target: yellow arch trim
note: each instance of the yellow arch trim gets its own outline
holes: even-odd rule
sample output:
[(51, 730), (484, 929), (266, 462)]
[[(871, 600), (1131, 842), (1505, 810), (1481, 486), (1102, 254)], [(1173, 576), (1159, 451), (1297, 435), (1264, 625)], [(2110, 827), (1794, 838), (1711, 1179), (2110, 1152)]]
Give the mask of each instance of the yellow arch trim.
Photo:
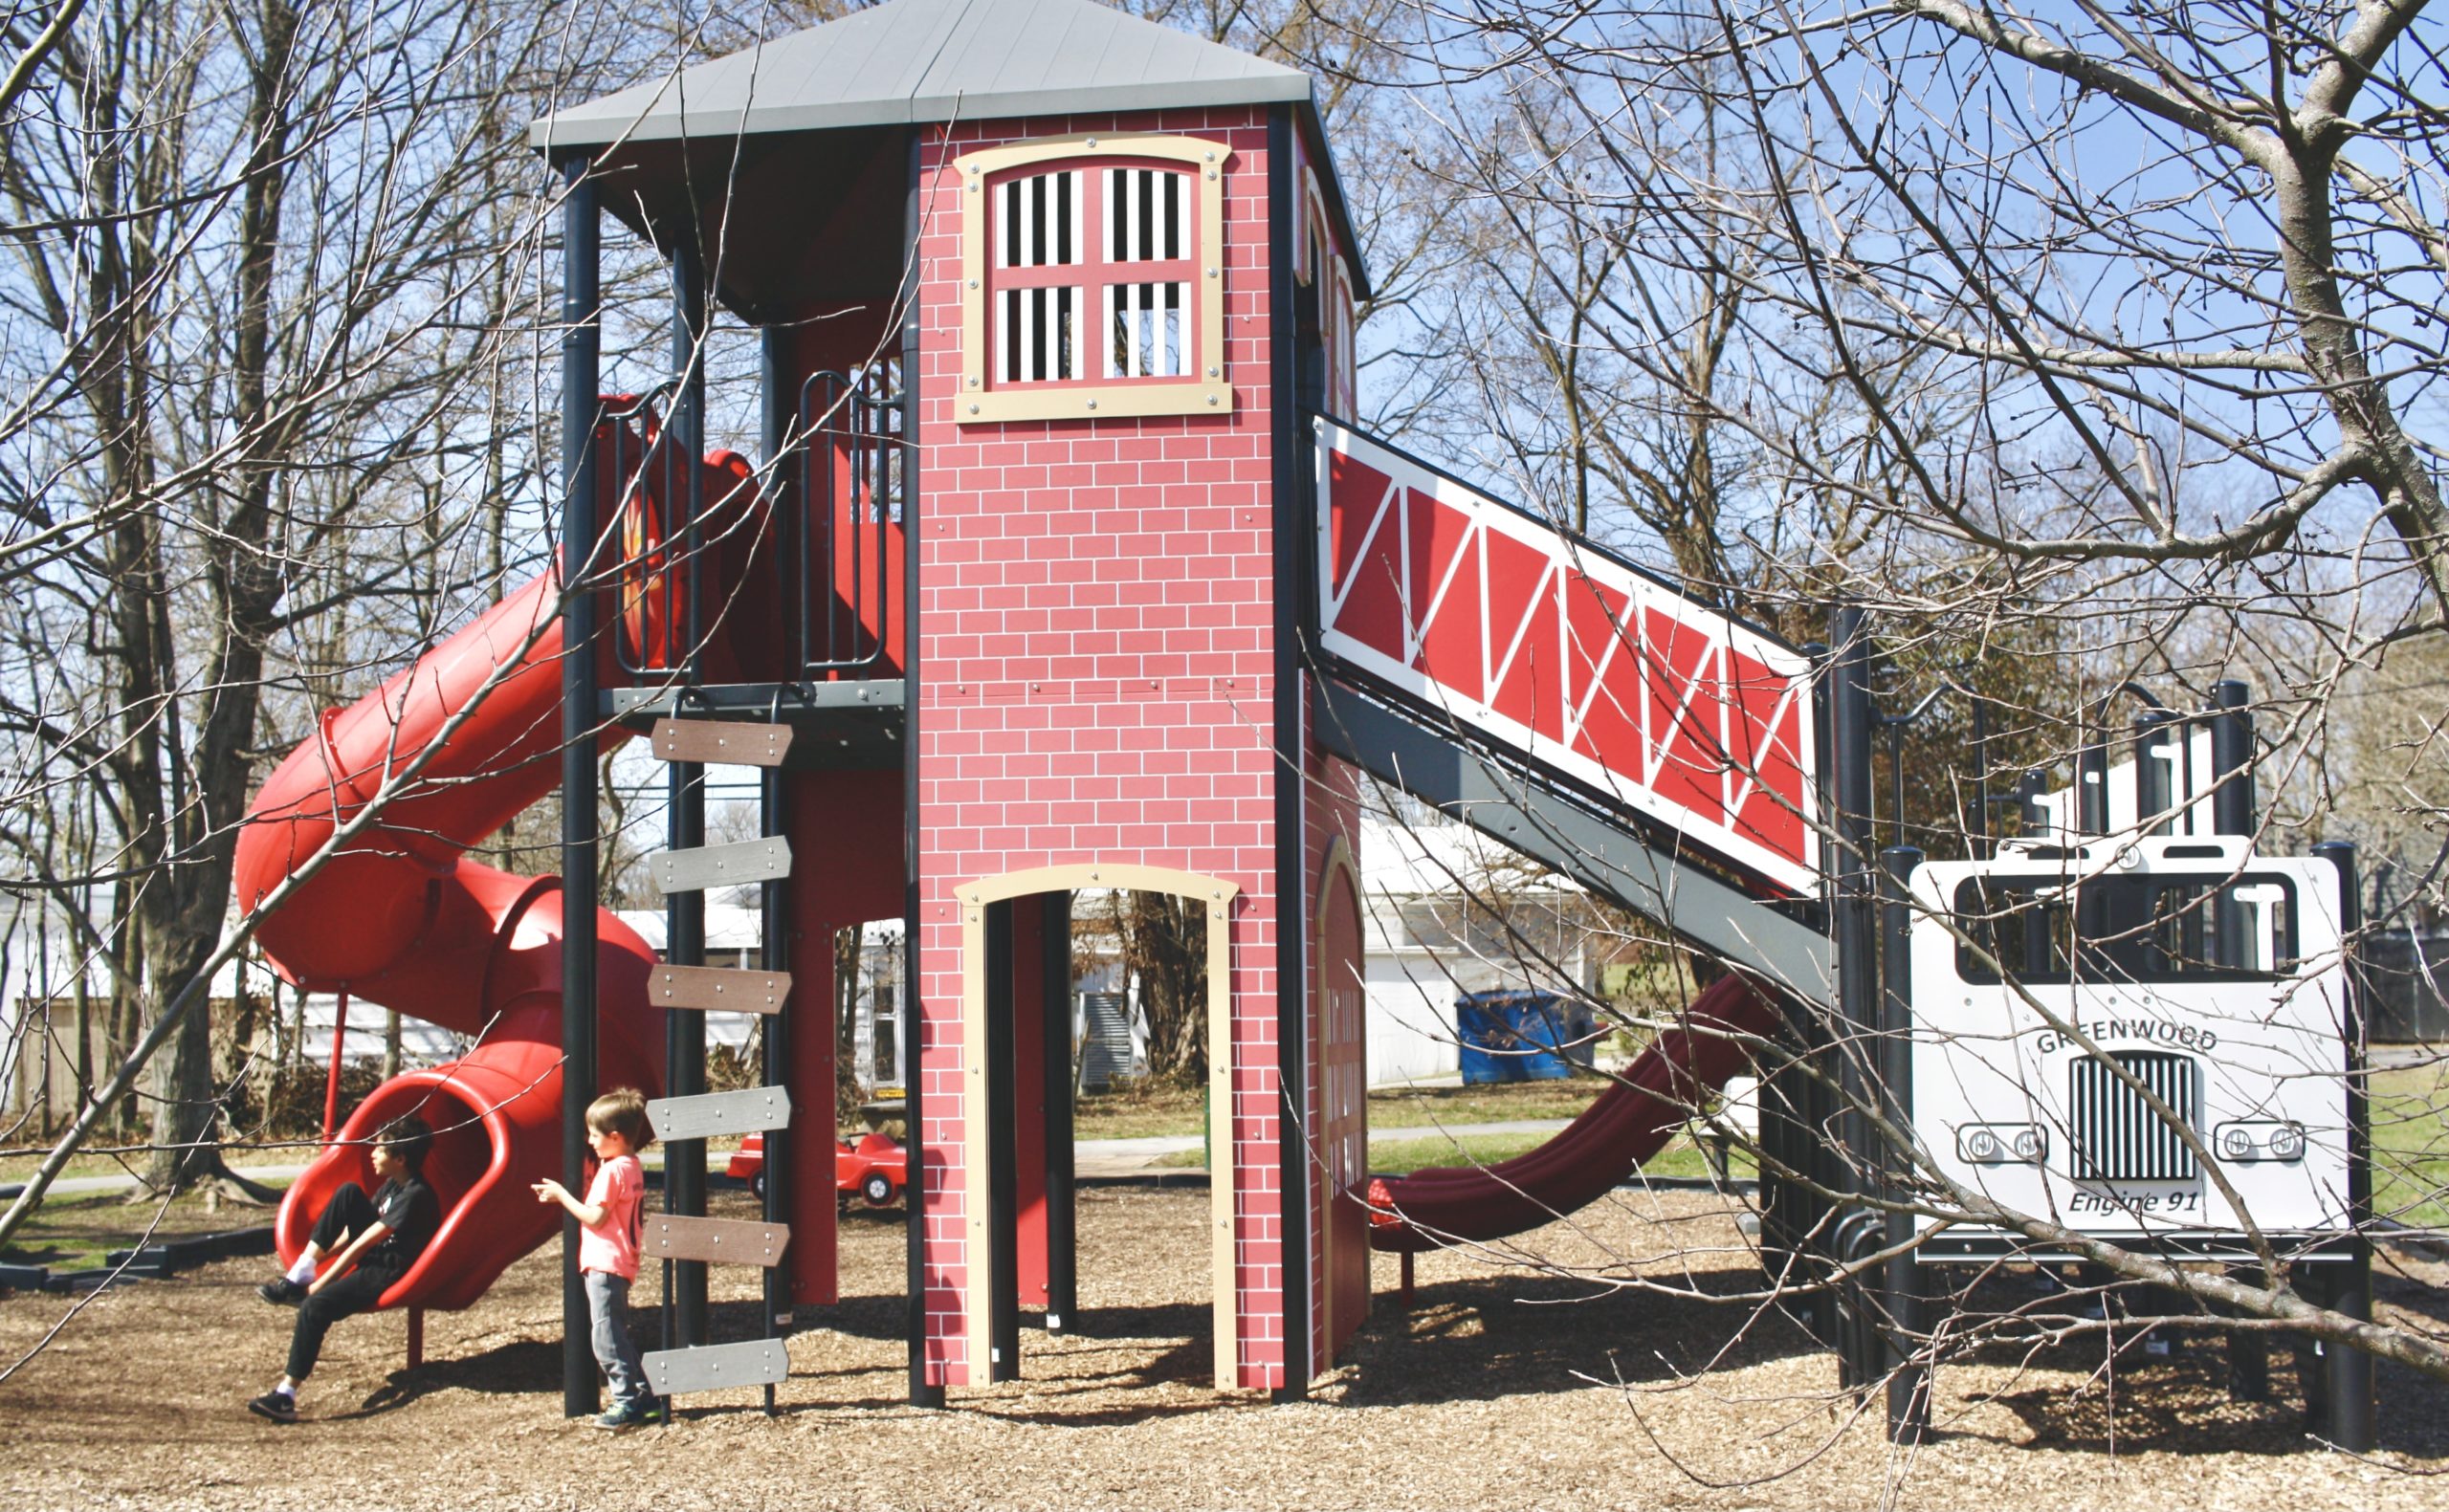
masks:
[(983, 911), (993, 904), (1044, 893), (1110, 888), (1156, 892), (1203, 902), (1207, 910), (1206, 976), (1211, 1258), (1216, 1389), (1237, 1389), (1239, 1335), (1235, 1273), (1234, 1197), (1237, 1174), (1232, 1135), (1231, 910), (1242, 888), (1226, 879), (1140, 864), (1090, 862), (1017, 871), (960, 884), (953, 889), (962, 913), (963, 1047), (963, 1199), (965, 1225), (964, 1313), (970, 1385), (989, 1383), (990, 1302), (986, 1282), (990, 1237), (983, 1180), (988, 1166), (990, 1130), (986, 1128), (986, 936)]

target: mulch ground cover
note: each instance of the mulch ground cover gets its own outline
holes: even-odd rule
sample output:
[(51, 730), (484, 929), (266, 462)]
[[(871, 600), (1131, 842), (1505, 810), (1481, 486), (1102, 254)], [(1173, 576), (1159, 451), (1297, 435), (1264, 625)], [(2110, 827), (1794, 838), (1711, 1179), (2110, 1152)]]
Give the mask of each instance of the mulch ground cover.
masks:
[[(276, 1374), (290, 1320), (254, 1296), (264, 1261), (233, 1261), (95, 1296), (62, 1325), (74, 1299), (21, 1293), (0, 1302), (0, 1370), (50, 1340), (0, 1385), (0, 1506), (658, 1507), (1097, 1508), (2063, 1506), (2438, 1507), (2449, 1503), (2449, 1387), (2382, 1367), (2382, 1452), (2363, 1460), (2308, 1443), (2286, 1370), (2270, 1403), (2231, 1403), (2216, 1342), (2106, 1364), (2101, 1338), (1993, 1351), (1940, 1374), (1934, 1441), (1903, 1455), (1836, 1391), (1836, 1364), (1794, 1325), (1726, 1301), (1757, 1282), (1727, 1209), (1704, 1193), (1627, 1194), (1517, 1241), (1515, 1257), (1688, 1285), (1705, 1297), (1680, 1298), (1451, 1251), (1421, 1259), (1413, 1308), (1397, 1308), (1394, 1261), (1379, 1260), (1376, 1310), (1335, 1371), (1296, 1406), (1209, 1391), (1203, 1192), (1100, 1189), (1082, 1194), (1082, 1330), (1057, 1339), (1024, 1335), (1026, 1381), (954, 1392), (944, 1412), (906, 1406), (899, 1215), (854, 1212), (844, 1223), (844, 1304), (791, 1342), (793, 1371), (770, 1418), (753, 1390), (687, 1398), (677, 1425), (610, 1436), (561, 1416), (559, 1271), (549, 1252), (521, 1260), (475, 1308), (428, 1319), (428, 1365), (404, 1371), (405, 1319), (387, 1314), (342, 1324), (293, 1428), (254, 1419), (241, 1405)], [(2449, 1312), (2449, 1265), (2395, 1259), (2384, 1266), (2382, 1310), (2396, 1316)], [(755, 1272), (717, 1270), (717, 1337), (745, 1335), (754, 1310)]]

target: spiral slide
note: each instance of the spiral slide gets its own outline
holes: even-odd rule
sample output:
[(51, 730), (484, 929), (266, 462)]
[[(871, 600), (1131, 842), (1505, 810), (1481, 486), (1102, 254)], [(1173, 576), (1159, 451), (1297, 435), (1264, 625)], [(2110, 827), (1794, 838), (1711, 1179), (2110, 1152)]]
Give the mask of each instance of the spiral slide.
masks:
[(1425, 1169), (1404, 1177), (1375, 1177), (1368, 1188), (1372, 1248), (1391, 1253), (1421, 1252), (1458, 1242), (1492, 1240), (1530, 1230), (1588, 1204), (1622, 1183), (1688, 1122), (1702, 1094), (1719, 1087), (1750, 1064), (1744, 1037), (1764, 1038), (1776, 1032), (1779, 1013), (1770, 998), (1743, 977), (1731, 975), (1702, 992), (1690, 1005), (1684, 1022), (1666, 1031), (1571, 1124), (1537, 1150), (1488, 1167)]
[[(348, 710), (331, 712), (259, 790), (236, 847), (235, 890), (241, 908), (254, 908), (378, 791), (385, 778), (423, 754), (500, 668), (512, 668), (382, 819), (262, 922), (257, 939), (284, 978), (312, 990), (336, 991), (438, 1024), (477, 1042), (462, 1060), (396, 1076), (370, 1095), (286, 1194), (276, 1230), (284, 1263), (301, 1251), (316, 1216), (342, 1181), (372, 1185), (369, 1137), (389, 1119), (417, 1112), (439, 1131), (425, 1172), (444, 1210), (440, 1229), (416, 1264), (386, 1294), (382, 1305), (462, 1308), (474, 1303), (509, 1264), (560, 1232), (560, 1213), (536, 1201), (530, 1184), (561, 1171), (561, 946), (565, 905), (558, 878), (515, 876), (463, 854), (559, 785), (562, 707), (557, 573), (531, 581)], [(609, 911), (598, 909), (599, 1083), (660, 1092), (663, 1067), (662, 1015), (648, 1002), (654, 950)], [(750, 472), (744, 460), (721, 453), (705, 463), (707, 498), (742, 497)], [(725, 575), (741, 572), (753, 531), (712, 552)], [(642, 454), (640, 442), (614, 449), (608, 428), (597, 438), (601, 452)], [(607, 647), (599, 649), (606, 684), (622, 680)], [(629, 483), (600, 466), (609, 496)], [(616, 728), (606, 731), (605, 748), (627, 737)]]

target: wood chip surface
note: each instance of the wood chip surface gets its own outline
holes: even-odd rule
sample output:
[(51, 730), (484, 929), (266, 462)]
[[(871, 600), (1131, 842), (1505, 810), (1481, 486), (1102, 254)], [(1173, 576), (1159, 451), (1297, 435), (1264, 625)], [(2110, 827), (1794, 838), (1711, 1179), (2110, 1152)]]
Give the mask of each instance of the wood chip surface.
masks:
[[(2449, 1387), (2382, 1367), (2382, 1452), (2364, 1461), (2309, 1443), (2282, 1353), (2273, 1403), (2232, 1404), (2216, 1341), (2104, 1370), (2098, 1339), (2023, 1356), (1999, 1348), (1940, 1374), (1935, 1441), (1902, 1455), (1835, 1392), (1836, 1365), (1794, 1326), (1748, 1307), (1606, 1283), (1644, 1278), (1727, 1298), (1758, 1280), (1725, 1209), (1700, 1194), (1625, 1194), (1516, 1242), (1506, 1255), (1445, 1252), (1419, 1260), (1416, 1306), (1399, 1311), (1394, 1260), (1378, 1261), (1376, 1310), (1335, 1371), (1296, 1406), (1209, 1391), (1204, 1193), (1099, 1188), (1082, 1194), (1081, 1333), (1024, 1336), (1025, 1382), (954, 1392), (946, 1412), (906, 1406), (900, 1216), (854, 1212), (844, 1221), (844, 1304), (791, 1342), (793, 1372), (770, 1419), (751, 1391), (687, 1398), (677, 1426), (610, 1436), (561, 1416), (558, 1270), (549, 1251), (520, 1261), (475, 1308), (428, 1318), (428, 1366), (404, 1372), (405, 1319), (387, 1314), (337, 1326), (297, 1427), (274, 1427), (242, 1407), (278, 1373), (291, 1316), (253, 1295), (264, 1261), (235, 1262), (100, 1296), (0, 1389), (0, 1507), (655, 1507), (1457, 1509), (1897, 1506), (2370, 1508), (2449, 1507)], [(25, 1354), (60, 1320), (68, 1300), (22, 1293), (0, 1302), (0, 1364)], [(2449, 1266), (2416, 1260), (2385, 1265), (2384, 1308), (2449, 1313)], [(745, 1336), (753, 1317), (754, 1271), (716, 1269), (717, 1338)], [(650, 1335), (658, 1287), (651, 1265), (638, 1291)], [(1539, 1273), (1524, 1261), (1581, 1268), (1579, 1277)], [(750, 1217), (744, 1198), (717, 1211)]]

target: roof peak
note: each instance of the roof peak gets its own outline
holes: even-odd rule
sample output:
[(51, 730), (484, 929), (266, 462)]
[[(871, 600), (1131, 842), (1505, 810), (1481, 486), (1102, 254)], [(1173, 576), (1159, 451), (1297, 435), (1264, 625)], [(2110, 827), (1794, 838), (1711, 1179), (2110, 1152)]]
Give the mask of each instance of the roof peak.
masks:
[(556, 113), (531, 124), (530, 142), (544, 149), (635, 142), (1037, 116), (1312, 100), (1311, 80), (1302, 72), (1086, 0), (890, 0), (884, 3)]

